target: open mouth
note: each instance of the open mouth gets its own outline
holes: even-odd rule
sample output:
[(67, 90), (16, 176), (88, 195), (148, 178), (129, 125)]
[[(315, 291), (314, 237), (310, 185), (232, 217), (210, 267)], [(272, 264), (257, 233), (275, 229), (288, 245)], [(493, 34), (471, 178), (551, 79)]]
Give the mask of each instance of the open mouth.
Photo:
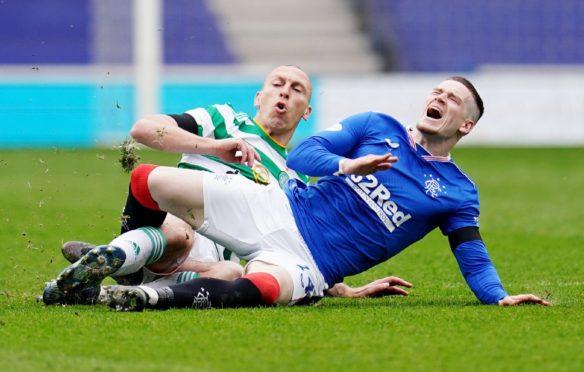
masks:
[(278, 112), (284, 112), (288, 109), (287, 108), (286, 104), (282, 102), (278, 102), (276, 105), (276, 110), (277, 108)]
[(437, 108), (433, 107), (428, 107), (426, 114), (429, 117), (435, 119), (440, 119), (442, 118), (442, 114)]

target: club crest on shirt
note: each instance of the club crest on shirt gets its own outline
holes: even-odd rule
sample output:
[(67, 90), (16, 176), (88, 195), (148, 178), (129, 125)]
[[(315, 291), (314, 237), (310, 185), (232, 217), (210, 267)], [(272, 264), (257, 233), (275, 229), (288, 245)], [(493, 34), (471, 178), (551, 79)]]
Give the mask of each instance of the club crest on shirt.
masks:
[(286, 184), (290, 178), (289, 174), (287, 172), (283, 171), (281, 171), (278, 176), (278, 182), (280, 187), (283, 188)]
[(432, 174), (424, 174), (425, 182), (425, 193), (433, 198), (437, 198), (438, 196), (442, 194), (446, 194), (446, 186), (442, 186), (440, 183), (440, 178), (434, 178)]
[(266, 167), (257, 162), (255, 162), (253, 168), (252, 168), (254, 179), (256, 183), (264, 184), (268, 184), (270, 181), (269, 173)]

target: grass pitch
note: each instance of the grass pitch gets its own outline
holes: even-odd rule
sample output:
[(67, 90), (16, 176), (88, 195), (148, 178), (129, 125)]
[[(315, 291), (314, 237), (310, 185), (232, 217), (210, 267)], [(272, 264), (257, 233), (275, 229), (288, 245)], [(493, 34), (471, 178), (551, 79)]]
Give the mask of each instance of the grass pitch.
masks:
[[(386, 275), (397, 275), (414, 283), (409, 297), (370, 299), (325, 299), (312, 307), (212, 310), (171, 310), (162, 312), (116, 313), (103, 306), (46, 307), (36, 301), (45, 281), (55, 277), (66, 264), (59, 249), (63, 241), (76, 239), (104, 243), (117, 234), (121, 208), (124, 203), (128, 177), (117, 164), (118, 152), (111, 150), (58, 150), (0, 151), (0, 239), (2, 243), (0, 263), (0, 371), (57, 370), (122, 370), (129, 371), (254, 370), (548, 370), (576, 371), (584, 368), (584, 249), (584, 203), (580, 192), (584, 182), (584, 149), (550, 149), (461, 148), (453, 156), (479, 186), (482, 207), (481, 232), (507, 290), (512, 294), (532, 292), (552, 300), (554, 307), (524, 306), (509, 308), (479, 305), (460, 275), (445, 238), (436, 232), (390, 261), (346, 281), (355, 286)], [(174, 165), (177, 155), (142, 151), (143, 161)]]

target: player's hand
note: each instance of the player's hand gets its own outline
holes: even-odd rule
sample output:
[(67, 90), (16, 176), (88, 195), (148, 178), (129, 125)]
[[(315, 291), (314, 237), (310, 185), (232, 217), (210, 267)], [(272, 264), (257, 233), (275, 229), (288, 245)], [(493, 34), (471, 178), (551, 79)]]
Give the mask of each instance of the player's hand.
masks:
[(383, 170), (391, 168), (392, 164), (398, 161), (398, 158), (389, 153), (384, 155), (368, 155), (353, 159), (347, 159), (342, 162), (342, 170), (343, 174), (352, 175), (368, 175)]
[(242, 139), (238, 138), (229, 138), (215, 141), (211, 154), (216, 156), (223, 160), (231, 163), (246, 164), (250, 167), (252, 167), (255, 160), (261, 160), (259, 155), (252, 146)]
[(513, 306), (523, 304), (537, 304), (550, 307), (551, 303), (536, 296), (532, 294), (519, 294), (521, 295), (508, 296), (500, 300), (498, 303), (499, 306)]
[(343, 283), (337, 283), (327, 291), (327, 295), (335, 297), (355, 298), (360, 297), (380, 297), (392, 295), (408, 296), (408, 291), (396, 286), (403, 286), (401, 287), (411, 288), (412, 284), (398, 277), (391, 276), (376, 280), (366, 285), (355, 288), (350, 287)]

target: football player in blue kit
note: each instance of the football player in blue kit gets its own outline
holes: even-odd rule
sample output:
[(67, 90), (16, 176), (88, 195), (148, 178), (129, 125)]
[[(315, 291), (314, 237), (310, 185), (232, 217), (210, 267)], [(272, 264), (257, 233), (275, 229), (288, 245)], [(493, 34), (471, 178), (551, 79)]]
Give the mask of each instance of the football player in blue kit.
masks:
[(471, 132), (484, 111), (482, 100), (473, 85), (464, 78), (456, 76), (447, 79), (434, 88), (415, 127), (407, 128), (389, 115), (371, 112), (354, 115), (325, 131), (308, 138), (295, 147), (288, 157), (288, 166), (307, 175), (322, 177), (311, 187), (292, 179), (285, 189), (258, 186), (246, 180), (224, 175), (207, 174), (166, 167), (142, 165), (133, 172), (131, 181), (134, 196), (145, 208), (173, 213), (186, 221), (200, 233), (232, 249), (241, 257), (249, 261), (244, 277), (231, 281), (204, 278), (154, 290), (146, 287), (113, 286), (109, 288), (112, 307), (121, 310), (163, 309), (171, 307), (191, 307), (196, 308), (253, 306), (271, 304), (292, 304), (314, 301), (346, 276), (360, 273), (394, 256), (436, 228), (446, 235), (464, 278), (472, 291), (482, 303), (504, 306), (531, 303), (550, 305), (546, 301), (532, 294), (510, 295), (505, 291), (480, 235), (478, 226), (479, 206), (477, 187), (457, 166), (450, 157), (450, 151), (460, 139)]

